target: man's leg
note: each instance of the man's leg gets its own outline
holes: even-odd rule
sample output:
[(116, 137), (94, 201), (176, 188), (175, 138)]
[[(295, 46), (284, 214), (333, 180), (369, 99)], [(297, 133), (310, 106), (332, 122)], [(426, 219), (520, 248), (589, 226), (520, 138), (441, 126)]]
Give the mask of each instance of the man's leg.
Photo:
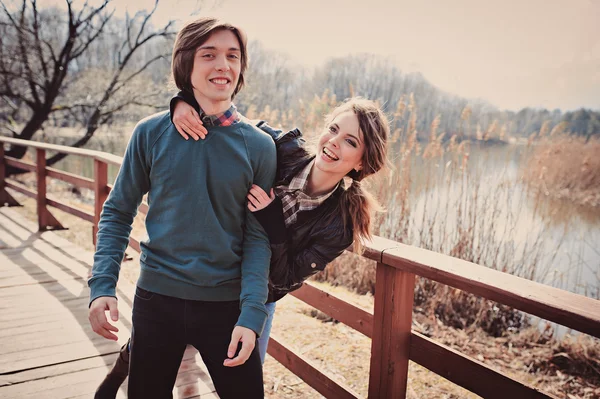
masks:
[(272, 326), (272, 322), (274, 317), (274, 315), (276, 308), (276, 302), (270, 302), (265, 305), (268, 315), (262, 335), (258, 339), (259, 355), (260, 353), (261, 364), (264, 364), (265, 359), (268, 346), (268, 343)]
[(165, 398), (172, 398), (172, 392), (186, 344), (184, 340), (184, 327), (183, 320), (185, 301), (175, 298), (153, 293), (137, 288), (134, 301), (132, 321), (133, 325), (131, 341), (128, 392), (128, 397), (132, 399)]
[(234, 367), (223, 366), (223, 362), (227, 357), (227, 350), (231, 339), (231, 335), (240, 314), (239, 302), (216, 302), (190, 301), (195, 312), (188, 312), (186, 320), (188, 341), (197, 348), (201, 355), (204, 362), (208, 369), (217, 392), (221, 399), (235, 399), (240, 398), (259, 399), (264, 397), (264, 393), (261, 362), (257, 344), (248, 360), (242, 365)]

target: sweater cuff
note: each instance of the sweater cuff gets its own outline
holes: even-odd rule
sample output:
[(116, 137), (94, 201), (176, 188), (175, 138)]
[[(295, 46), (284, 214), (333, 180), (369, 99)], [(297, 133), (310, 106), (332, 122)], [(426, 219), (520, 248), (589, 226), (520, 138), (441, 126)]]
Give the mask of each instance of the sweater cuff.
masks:
[(286, 228), (283, 213), (283, 206), (280, 198), (276, 196), (274, 200), (266, 207), (253, 213), (267, 234), (271, 244), (278, 244), (286, 241)]
[(176, 95), (171, 98), (169, 107), (170, 109), (170, 116), (171, 124), (173, 121), (173, 115), (175, 108), (176, 105), (178, 101), (183, 101), (192, 106), (196, 103), (194, 96), (190, 97), (189, 93), (188, 93), (184, 91), (179, 91)]
[(109, 277), (92, 278), (87, 282), (90, 288), (90, 300), (88, 306), (89, 307), (94, 300), (100, 297), (116, 297), (116, 289), (115, 280)]
[(260, 309), (251, 305), (247, 305), (242, 307), (240, 315), (236, 324), (236, 326), (239, 326), (251, 329), (257, 334), (257, 338), (261, 336), (267, 319), (267, 314), (263, 304), (263, 309)]

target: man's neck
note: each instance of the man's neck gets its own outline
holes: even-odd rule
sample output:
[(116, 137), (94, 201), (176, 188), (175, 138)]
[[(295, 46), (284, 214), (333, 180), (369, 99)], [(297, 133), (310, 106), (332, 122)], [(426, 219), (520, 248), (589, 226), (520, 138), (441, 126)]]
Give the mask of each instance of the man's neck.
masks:
[(201, 110), (207, 115), (215, 115), (222, 114), (230, 108), (232, 104), (231, 100), (219, 101), (212, 101), (204, 97), (199, 96), (195, 94), (195, 98), (199, 105)]

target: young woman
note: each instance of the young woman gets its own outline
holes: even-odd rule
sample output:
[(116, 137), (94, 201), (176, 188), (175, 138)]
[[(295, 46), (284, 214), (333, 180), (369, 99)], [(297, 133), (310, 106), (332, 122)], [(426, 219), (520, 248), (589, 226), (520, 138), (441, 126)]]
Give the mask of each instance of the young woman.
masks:
[[(284, 133), (261, 121), (256, 125), (275, 140), (277, 151), (277, 179), (269, 195), (254, 184), (248, 194), (248, 209), (253, 212), (267, 233), (271, 243), (272, 255), (270, 267), (268, 311), (269, 315), (263, 333), (258, 340), (261, 359), (264, 363), (275, 307), (275, 302), (291, 291), (298, 289), (307, 278), (321, 270), (353, 243), (355, 251), (360, 251), (365, 240), (371, 237), (370, 223), (372, 212), (378, 208), (377, 201), (360, 185), (363, 179), (381, 170), (387, 164), (387, 140), (389, 136), (389, 124), (384, 114), (374, 102), (360, 98), (351, 98), (333, 110), (325, 119), (325, 127), (319, 138), (315, 153), (311, 153), (306, 146), (301, 132), (297, 129)], [(199, 108), (193, 97), (181, 93), (171, 102), (173, 123), (184, 138), (205, 139), (200, 121)], [(114, 393), (127, 375), (127, 350), (126, 345), (122, 350), (115, 366), (107, 378), (112, 386), (118, 383)], [(345, 177), (352, 181), (347, 187)]]

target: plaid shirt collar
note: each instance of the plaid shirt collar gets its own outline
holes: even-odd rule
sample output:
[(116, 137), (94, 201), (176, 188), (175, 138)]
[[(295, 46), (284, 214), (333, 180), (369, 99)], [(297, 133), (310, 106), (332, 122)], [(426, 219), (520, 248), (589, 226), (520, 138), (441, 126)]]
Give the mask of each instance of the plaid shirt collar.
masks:
[(229, 126), (239, 122), (240, 121), (240, 117), (234, 104), (232, 103), (229, 109), (228, 108), (225, 112), (213, 115), (207, 115), (199, 106), (199, 115), (201, 120), (206, 127), (211, 126)]
[(313, 160), (301, 171), (297, 175), (293, 177), (288, 186), (280, 186), (276, 187), (275, 191), (282, 201), (285, 223), (288, 227), (296, 221), (298, 212), (315, 209), (328, 199), (335, 191), (339, 187), (339, 182), (330, 192), (315, 197), (311, 197), (305, 193), (308, 183), (309, 176), (315, 161)]

